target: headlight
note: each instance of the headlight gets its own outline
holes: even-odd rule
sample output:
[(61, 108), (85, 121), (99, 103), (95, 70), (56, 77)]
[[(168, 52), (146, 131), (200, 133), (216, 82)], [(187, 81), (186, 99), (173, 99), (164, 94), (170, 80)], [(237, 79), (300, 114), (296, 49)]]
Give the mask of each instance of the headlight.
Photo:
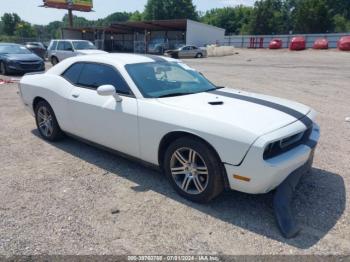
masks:
[(10, 65), (16, 65), (16, 62), (18, 61), (11, 60), (7, 60), (7, 64)]
[(7, 60), (7, 64), (9, 67), (16, 68), (18, 64), (17, 61), (13, 60)]
[(268, 144), (265, 149), (263, 156), (263, 159), (266, 160), (277, 156), (294, 148), (299, 145), (308, 140), (310, 136), (312, 131), (312, 127), (311, 127), (304, 131), (279, 140)]

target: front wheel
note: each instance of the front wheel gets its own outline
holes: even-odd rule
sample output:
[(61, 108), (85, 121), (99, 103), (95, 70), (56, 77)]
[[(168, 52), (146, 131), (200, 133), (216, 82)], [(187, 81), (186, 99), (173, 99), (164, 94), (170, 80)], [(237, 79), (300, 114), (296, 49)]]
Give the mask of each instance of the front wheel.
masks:
[(183, 137), (173, 142), (166, 151), (163, 165), (165, 172), (176, 191), (186, 199), (197, 202), (207, 202), (214, 198), (222, 192), (224, 187), (222, 172), (222, 166), (221, 162), (216, 155), (208, 145), (199, 139), (188, 137)]
[(53, 56), (51, 59), (52, 66), (53, 65), (55, 65), (59, 63), (59, 61), (57, 57)]
[(198, 58), (203, 58), (203, 54), (201, 53), (197, 53), (195, 57)]
[(46, 140), (51, 141), (56, 141), (62, 138), (63, 137), (63, 133), (60, 128), (56, 118), (53, 110), (49, 104), (47, 102), (42, 100), (36, 105), (35, 110), (35, 116), (37, 127), (41, 136)]

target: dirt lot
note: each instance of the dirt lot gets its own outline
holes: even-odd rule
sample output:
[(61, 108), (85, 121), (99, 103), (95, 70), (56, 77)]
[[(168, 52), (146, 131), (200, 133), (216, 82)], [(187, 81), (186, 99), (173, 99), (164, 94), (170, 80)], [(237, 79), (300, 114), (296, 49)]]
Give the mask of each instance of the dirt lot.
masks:
[(350, 254), (350, 217), (349, 213), (350, 165), (350, 123), (344, 120), (350, 116), (350, 54), (333, 51), (306, 51), (302, 52), (238, 50), (239, 54), (230, 57), (187, 60), (188, 64), (204, 73), (216, 84), (293, 99), (311, 106), (319, 112), (318, 121), (322, 130), (322, 135), (316, 155), (312, 173), (302, 179), (294, 203), (298, 220), (304, 229), (296, 239), (287, 240), (281, 237), (274, 220), (271, 203), (272, 195), (252, 196), (236, 192), (227, 192), (209, 204), (205, 205), (194, 204), (179, 197), (161, 174), (130, 161), (68, 138), (57, 144), (46, 143), (38, 137), (33, 118), (26, 112), (20, 102), (15, 84), (0, 85), (0, 255), (23, 254), (212, 254)]

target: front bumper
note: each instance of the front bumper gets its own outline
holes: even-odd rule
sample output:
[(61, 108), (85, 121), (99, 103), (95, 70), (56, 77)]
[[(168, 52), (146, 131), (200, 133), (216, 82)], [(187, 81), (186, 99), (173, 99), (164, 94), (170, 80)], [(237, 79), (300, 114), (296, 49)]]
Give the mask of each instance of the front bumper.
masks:
[[(266, 193), (274, 189), (277, 189), (274, 195), (273, 204), (275, 216), (279, 228), (282, 234), (286, 238), (291, 238), (297, 235), (300, 230), (300, 228), (295, 219), (292, 212), (291, 204), (295, 189), (302, 176), (310, 171), (313, 163), (314, 154), (320, 135), (319, 126), (314, 123), (309, 139), (304, 143), (278, 156), (268, 160), (263, 160), (261, 156), (261, 161), (256, 160), (257, 152), (253, 151), (258, 149), (253, 147), (240, 166), (225, 165), (229, 182), (232, 189), (254, 194), (262, 193)], [(236, 180), (234, 177), (235, 173), (242, 176), (249, 177), (249, 181)], [(296, 128), (292, 126), (288, 128)]]
[[(253, 146), (252, 146), (241, 165), (235, 166), (229, 164), (225, 164), (225, 167), (230, 188), (239, 191), (251, 194), (260, 194), (267, 193), (274, 189), (278, 186), (294, 171), (305, 164), (309, 159), (318, 142), (320, 134), (319, 127), (318, 125), (314, 123), (312, 131), (308, 141), (282, 154), (268, 160), (264, 160), (262, 156), (261, 147), (259, 143), (263, 144), (263, 138), (257, 140)], [(276, 132), (278, 133), (284, 132), (288, 133), (290, 129), (298, 130), (298, 125), (303, 125), (298, 122), (291, 126), (283, 129), (287, 130), (280, 130)], [(233, 175), (237, 175), (249, 178), (249, 182), (235, 179)], [(280, 135), (271, 133), (269, 136)]]

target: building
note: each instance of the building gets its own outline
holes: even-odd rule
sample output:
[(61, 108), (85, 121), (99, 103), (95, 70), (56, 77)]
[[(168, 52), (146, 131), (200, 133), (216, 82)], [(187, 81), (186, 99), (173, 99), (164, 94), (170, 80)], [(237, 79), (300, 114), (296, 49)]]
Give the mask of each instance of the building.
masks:
[(193, 45), (201, 47), (210, 44), (215, 44), (224, 40), (225, 33), (225, 29), (220, 28), (186, 19), (178, 19), (174, 20), (135, 21), (113, 23), (109, 26), (105, 27), (71, 28), (66, 28), (62, 29), (62, 39), (82, 39), (89, 40), (95, 43), (98, 48), (111, 52), (124, 52), (147, 53), (162, 53), (164, 50), (176, 48), (180, 45)]

